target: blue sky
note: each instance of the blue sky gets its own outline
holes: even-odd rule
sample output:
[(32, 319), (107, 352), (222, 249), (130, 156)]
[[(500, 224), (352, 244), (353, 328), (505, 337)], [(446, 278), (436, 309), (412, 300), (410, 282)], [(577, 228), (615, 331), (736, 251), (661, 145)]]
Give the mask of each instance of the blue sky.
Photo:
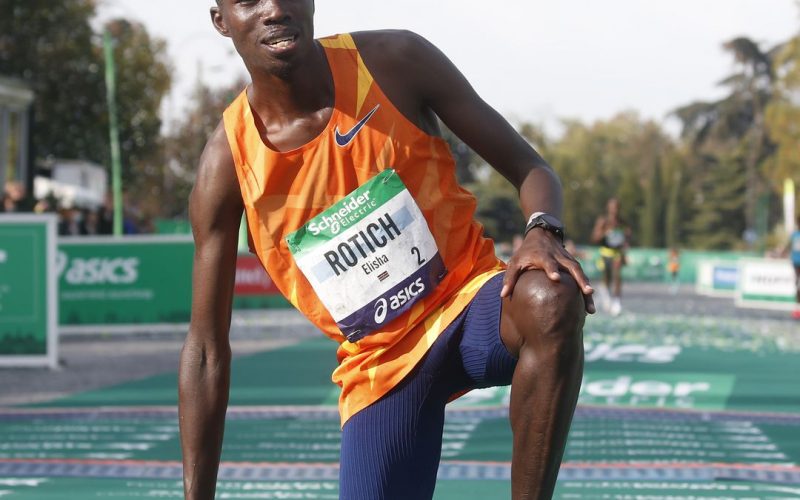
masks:
[[(490, 3), (471, 0), (318, 0), (315, 26), (319, 35), (368, 29), (401, 28), (417, 31), (441, 48), (465, 74), (481, 95), (514, 123), (525, 120), (545, 124), (549, 130), (557, 129), (558, 118), (576, 118), (586, 121), (607, 118), (622, 110), (637, 110), (640, 114), (663, 122), (669, 110), (697, 99), (711, 99), (721, 94), (715, 83), (734, 70), (733, 62), (720, 47), (725, 40), (745, 34), (768, 48), (800, 31), (800, 10), (793, 0), (499, 0)], [(102, 0), (101, 17), (122, 15), (143, 22), (152, 34), (167, 39), (176, 67), (176, 85), (164, 108), (169, 116), (176, 116), (187, 103), (187, 97), (198, 75), (215, 86), (232, 80), (244, 70), (229, 42), (215, 33), (207, 15), (213, 0)]]

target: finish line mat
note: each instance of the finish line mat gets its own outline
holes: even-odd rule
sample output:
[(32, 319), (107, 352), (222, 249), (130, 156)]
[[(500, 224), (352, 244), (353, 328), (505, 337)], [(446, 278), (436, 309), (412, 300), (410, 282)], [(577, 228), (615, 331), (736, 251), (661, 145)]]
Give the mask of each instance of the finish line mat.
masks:
[[(619, 318), (591, 317), (585, 330), (587, 364), (580, 404), (574, 419), (555, 498), (683, 499), (702, 498), (800, 498), (800, 392), (795, 381), (799, 347), (794, 344), (790, 323), (756, 323), (630, 315)], [(0, 410), (0, 499), (181, 498), (175, 373), (75, 395), (50, 404)], [(333, 346), (327, 339), (316, 339), (286, 348), (235, 360), (218, 498), (337, 498), (339, 430), (335, 404), (337, 390), (328, 380), (335, 361)], [(507, 387), (472, 392), (449, 406), (436, 499), (509, 499), (511, 433), (507, 419)]]

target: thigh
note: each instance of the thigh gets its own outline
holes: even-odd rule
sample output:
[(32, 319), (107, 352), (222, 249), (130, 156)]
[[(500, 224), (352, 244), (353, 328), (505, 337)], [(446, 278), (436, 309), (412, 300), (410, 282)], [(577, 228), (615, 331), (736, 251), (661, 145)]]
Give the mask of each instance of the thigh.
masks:
[(515, 349), (514, 345), (505, 346), (501, 334), (501, 321), (503, 313), (503, 300), (500, 296), (503, 280), (502, 272), (489, 280), (481, 289), (467, 309), (462, 329), (462, 335), (459, 348), (465, 373), (468, 377), (470, 386), (458, 390), (506, 385), (511, 383), (517, 359), (508, 348)]
[(602, 259), (604, 264), (603, 273), (604, 279), (606, 283), (610, 283), (614, 272), (614, 257), (604, 256)]
[(471, 303), (439, 337), (419, 365), (390, 393), (350, 418), (343, 428), (340, 467), (340, 498), (344, 500), (419, 499), (432, 499), (440, 457), (446, 404), (454, 394), (473, 388), (510, 384), (516, 360), (507, 350), (500, 338), (500, 319), (503, 303), (499, 296), (503, 277), (501, 273), (488, 281), (478, 293)]
[(343, 428), (340, 467), (340, 498), (347, 500), (430, 499), (433, 494), (441, 451), (445, 406), (452, 395), (468, 385), (458, 352), (458, 345), (466, 315), (465, 310), (435, 341), (424, 358), (401, 383), (381, 399), (351, 417)]

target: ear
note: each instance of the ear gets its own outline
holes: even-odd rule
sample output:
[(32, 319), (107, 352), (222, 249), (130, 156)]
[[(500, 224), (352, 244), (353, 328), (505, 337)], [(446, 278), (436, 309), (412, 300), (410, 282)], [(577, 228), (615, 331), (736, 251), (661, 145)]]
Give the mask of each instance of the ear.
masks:
[(210, 8), (210, 14), (212, 23), (217, 31), (223, 36), (230, 37), (230, 34), (224, 20), (220, 6), (215, 6)]

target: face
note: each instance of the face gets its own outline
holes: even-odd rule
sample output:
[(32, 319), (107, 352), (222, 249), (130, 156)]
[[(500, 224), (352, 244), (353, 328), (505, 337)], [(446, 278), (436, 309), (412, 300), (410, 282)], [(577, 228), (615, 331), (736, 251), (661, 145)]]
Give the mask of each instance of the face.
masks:
[(221, 0), (216, 7), (211, 7), (211, 15), (215, 28), (224, 36), (231, 38), (236, 49), (251, 73), (255, 70), (265, 70), (271, 73), (279, 73), (284, 72), (314, 49), (313, 30), (314, 0)]
[(609, 214), (617, 214), (619, 210), (619, 202), (617, 199), (613, 198), (608, 201), (607, 205), (607, 209)]

